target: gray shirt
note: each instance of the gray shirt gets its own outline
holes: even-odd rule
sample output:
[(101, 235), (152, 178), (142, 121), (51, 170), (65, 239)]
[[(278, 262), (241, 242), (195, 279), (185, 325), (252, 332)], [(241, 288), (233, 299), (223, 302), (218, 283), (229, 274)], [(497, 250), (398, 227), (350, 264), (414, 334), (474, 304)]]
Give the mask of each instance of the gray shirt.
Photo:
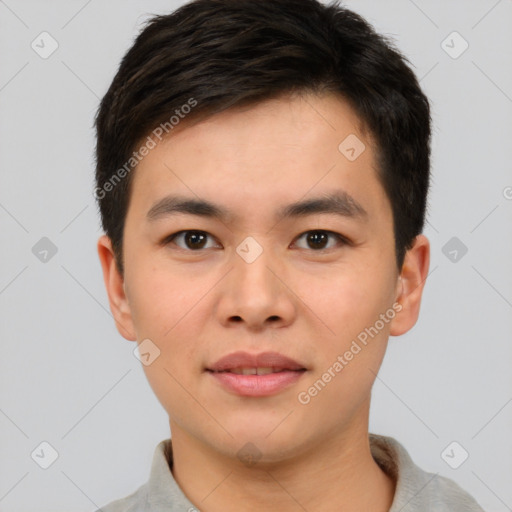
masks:
[[(396, 482), (395, 496), (389, 512), (484, 512), (475, 500), (457, 484), (448, 478), (424, 471), (414, 464), (405, 448), (393, 438), (369, 433), (372, 456), (383, 470), (394, 478)], [(189, 501), (173, 477), (169, 464), (172, 466), (172, 450), (171, 439), (165, 439), (158, 444), (154, 453), (149, 480), (136, 491), (125, 498), (111, 502), (95, 512), (199, 512), (197, 508)]]

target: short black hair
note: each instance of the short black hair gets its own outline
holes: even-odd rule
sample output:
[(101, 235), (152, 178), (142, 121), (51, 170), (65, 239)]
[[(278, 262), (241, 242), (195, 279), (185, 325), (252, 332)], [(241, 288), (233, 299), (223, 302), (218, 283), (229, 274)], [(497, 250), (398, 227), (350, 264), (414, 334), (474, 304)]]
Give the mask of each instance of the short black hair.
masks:
[(407, 60), (387, 37), (376, 32), (372, 26), (359, 15), (334, 1), (327, 5), (315, 0), (193, 0), (167, 15), (154, 16), (150, 19), (122, 60), (115, 76), (99, 107), (96, 117), (96, 196), (105, 233), (111, 239), (118, 269), (123, 274), (123, 234), (133, 174), (141, 155), (135, 151), (168, 134), (180, 121), (184, 127), (232, 107), (249, 106), (287, 94), (335, 93), (348, 102), (375, 142), (379, 179), (392, 206), (397, 268), (402, 269), (405, 254), (424, 227), (430, 176), (430, 154), (431, 120), (429, 102)]

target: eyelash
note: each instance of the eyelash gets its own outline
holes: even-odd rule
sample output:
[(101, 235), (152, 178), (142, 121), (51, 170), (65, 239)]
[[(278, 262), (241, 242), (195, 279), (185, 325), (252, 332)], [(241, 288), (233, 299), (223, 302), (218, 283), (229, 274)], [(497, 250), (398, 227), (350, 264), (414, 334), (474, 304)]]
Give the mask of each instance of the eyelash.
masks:
[[(296, 240), (298, 240), (308, 234), (315, 233), (321, 233), (326, 234), (337, 239), (338, 243), (342, 245), (349, 245), (352, 243), (347, 238), (335, 232), (327, 230), (316, 229), (312, 230), (306, 231), (299, 235)], [(162, 242), (163, 245), (168, 245), (181, 235), (184, 235), (188, 233), (203, 234), (211, 237), (213, 236), (204, 231), (196, 230), (182, 230), (177, 232), (166, 237)], [(315, 249), (308, 249), (317, 253), (331, 250), (336, 247), (327, 247), (329, 248)], [(185, 248), (178, 246), (181, 249), (188, 252), (200, 252), (205, 249), (202, 248), (198, 249), (193, 249)]]

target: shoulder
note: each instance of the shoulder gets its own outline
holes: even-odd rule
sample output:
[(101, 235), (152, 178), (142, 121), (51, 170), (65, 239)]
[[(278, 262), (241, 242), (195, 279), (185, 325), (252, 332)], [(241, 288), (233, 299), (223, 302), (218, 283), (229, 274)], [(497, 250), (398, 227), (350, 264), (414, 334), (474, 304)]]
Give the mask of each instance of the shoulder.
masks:
[(428, 497), (428, 504), (435, 510), (446, 512), (484, 512), (475, 499), (455, 482), (448, 478), (434, 474), (425, 472), (432, 480)]
[(195, 509), (176, 482), (171, 471), (173, 461), (172, 444), (171, 439), (167, 439), (160, 442), (155, 449), (148, 481), (133, 493), (121, 499), (109, 503), (95, 512), (157, 512), (164, 510), (171, 512), (191, 511)]
[(395, 497), (390, 512), (412, 512), (428, 510), (434, 510), (438, 512), (484, 512), (475, 499), (455, 482), (449, 478), (422, 470), (412, 460), (406, 449), (398, 441), (390, 437), (370, 434), (370, 444), (373, 457), (383, 470), (392, 476), (396, 483)]
[(147, 484), (144, 484), (131, 494), (123, 498), (110, 502), (94, 512), (139, 512), (146, 509), (147, 501)]

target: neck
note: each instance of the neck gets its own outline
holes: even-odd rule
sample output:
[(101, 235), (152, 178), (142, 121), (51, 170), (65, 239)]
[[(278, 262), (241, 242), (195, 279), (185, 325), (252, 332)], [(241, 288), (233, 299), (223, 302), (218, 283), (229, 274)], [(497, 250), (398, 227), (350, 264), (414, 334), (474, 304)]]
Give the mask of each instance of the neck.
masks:
[(217, 512), (275, 510), (286, 512), (312, 510), (354, 512), (365, 510), (376, 512), (389, 512), (395, 491), (395, 481), (380, 468), (371, 455), (367, 426), (361, 425), (350, 432), (329, 438), (327, 442), (315, 443), (292, 459), (269, 463), (259, 461), (253, 465), (244, 464), (237, 458), (213, 449), (171, 422), (173, 454), (173, 476), (191, 502), (205, 512)]

